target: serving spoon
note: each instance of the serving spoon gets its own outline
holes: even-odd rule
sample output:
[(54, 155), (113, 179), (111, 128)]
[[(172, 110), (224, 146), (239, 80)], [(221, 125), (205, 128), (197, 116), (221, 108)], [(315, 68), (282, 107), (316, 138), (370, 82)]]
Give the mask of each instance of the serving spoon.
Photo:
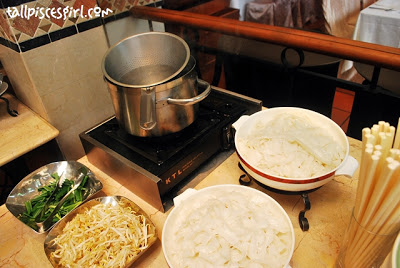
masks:
[(62, 187), (64, 180), (65, 182), (65, 178), (63, 179), (64, 170), (62, 173), (57, 179), (55, 186), (53, 190), (47, 199), (43, 207), (36, 217), (35, 220), (35, 222), (38, 222), (43, 216), (47, 210), (48, 208), (48, 206), (52, 198), (57, 190), (57, 189)]

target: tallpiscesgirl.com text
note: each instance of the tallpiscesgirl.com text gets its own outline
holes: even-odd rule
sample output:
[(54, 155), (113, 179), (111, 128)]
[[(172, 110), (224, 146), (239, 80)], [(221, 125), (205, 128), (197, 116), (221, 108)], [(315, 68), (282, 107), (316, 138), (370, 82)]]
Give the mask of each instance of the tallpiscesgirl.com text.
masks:
[(50, 19), (61, 19), (65, 20), (72, 17), (75, 18), (80, 17), (89, 19), (93, 18), (104, 17), (114, 12), (108, 8), (104, 10), (99, 7), (88, 8), (86, 12), (84, 6), (79, 7), (81, 8), (65, 7), (29, 7), (25, 5), (22, 5), (18, 7), (7, 7), (6, 12), (10, 18), (14, 18), (19, 17), (27, 19), (34, 17), (41, 19), (45, 18)]

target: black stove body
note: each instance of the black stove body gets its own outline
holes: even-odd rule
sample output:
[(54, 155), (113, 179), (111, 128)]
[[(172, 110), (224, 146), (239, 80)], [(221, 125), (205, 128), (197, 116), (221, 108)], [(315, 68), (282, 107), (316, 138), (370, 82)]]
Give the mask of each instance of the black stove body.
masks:
[(174, 188), (178, 188), (193, 172), (219, 152), (230, 149), (233, 145), (233, 135), (231, 126), (240, 116), (254, 113), (261, 110), (263, 102), (219, 88), (213, 87), (209, 96), (200, 103), (198, 118), (191, 125), (179, 132), (160, 137), (137, 137), (129, 134), (120, 128), (115, 117), (111, 117), (92, 128), (80, 134), (80, 138), (86, 153), (88, 160), (102, 171), (107, 171), (111, 177), (156, 208), (161, 211), (165, 211), (167, 199), (171, 199), (170, 191)]

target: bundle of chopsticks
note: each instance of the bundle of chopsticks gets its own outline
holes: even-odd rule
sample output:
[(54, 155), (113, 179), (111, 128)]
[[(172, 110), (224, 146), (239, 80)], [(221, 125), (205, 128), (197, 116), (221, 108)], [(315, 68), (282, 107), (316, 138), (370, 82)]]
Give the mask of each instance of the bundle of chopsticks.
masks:
[(359, 224), (355, 223), (349, 226), (347, 233), (349, 241), (346, 255), (349, 257), (345, 259), (346, 267), (371, 267), (377, 252), (385, 247), (388, 252), (391, 249), (386, 244), (394, 242), (389, 240), (395, 237), (400, 229), (400, 117), (397, 129), (386, 122), (380, 121), (371, 128), (364, 128), (362, 131), (362, 152), (359, 177), (354, 210), (354, 218)]

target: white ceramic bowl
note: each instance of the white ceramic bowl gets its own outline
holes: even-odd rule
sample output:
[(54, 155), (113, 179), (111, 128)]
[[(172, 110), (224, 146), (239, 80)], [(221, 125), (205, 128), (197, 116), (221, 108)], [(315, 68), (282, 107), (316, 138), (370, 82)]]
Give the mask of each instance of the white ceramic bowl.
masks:
[[(345, 175), (351, 177), (358, 167), (358, 163), (353, 157), (349, 156), (349, 145), (347, 137), (341, 128), (333, 121), (327, 117), (319, 113), (307, 109), (292, 107), (279, 107), (260, 111), (250, 116), (243, 116), (232, 125), (236, 129), (235, 138), (236, 151), (239, 157), (240, 162), (244, 169), (254, 178), (263, 184), (276, 189), (287, 191), (302, 191), (315, 189), (327, 183), (336, 175)], [(252, 131), (253, 127), (260, 122), (264, 124), (272, 121), (288, 113), (293, 113), (308, 117), (315, 125), (320, 126), (322, 130), (331, 134), (335, 142), (345, 150), (345, 156), (342, 162), (335, 168), (325, 173), (313, 177), (303, 178), (292, 178), (279, 176), (271, 174), (268, 170), (264, 170), (251, 163), (246, 155), (243, 151), (243, 141), (254, 138)]]
[(400, 233), (399, 233), (396, 240), (395, 239), (394, 246), (392, 252), (392, 268), (396, 268), (400, 267)]
[[(295, 242), (293, 226), (286, 212), (275, 200), (266, 194), (253, 188), (237, 185), (217, 185), (198, 190), (188, 189), (174, 200), (175, 206), (168, 216), (164, 225), (162, 236), (162, 248), (169, 267), (174, 268), (183, 267), (184, 258), (191, 254), (192, 256), (184, 260), (189, 262), (188, 267), (202, 267), (213, 266), (224, 267), (226, 261), (233, 261), (233, 252), (239, 249), (241, 253), (246, 252), (241, 257), (245, 255), (253, 262), (255, 258), (251, 249), (257, 249), (259, 254), (267, 257), (269, 262), (279, 259), (279, 267), (287, 267), (292, 256)], [(278, 248), (284, 249), (284, 253), (276, 258), (270, 256)], [(264, 242), (269, 238), (274, 239), (272, 243), (266, 248)], [(205, 259), (210, 260), (217, 256), (213, 264), (201, 262)], [(276, 236), (274, 229), (282, 232), (280, 237)], [(193, 261), (201, 261), (195, 265)], [(262, 220), (257, 222), (256, 218)], [(257, 243), (253, 241), (256, 237)], [(265, 229), (269, 232), (264, 233)]]
[(400, 232), (397, 236), (396, 240), (394, 242), (392, 249), (389, 253), (387, 257), (385, 259), (383, 263), (380, 267), (381, 268), (399, 268), (400, 266)]

